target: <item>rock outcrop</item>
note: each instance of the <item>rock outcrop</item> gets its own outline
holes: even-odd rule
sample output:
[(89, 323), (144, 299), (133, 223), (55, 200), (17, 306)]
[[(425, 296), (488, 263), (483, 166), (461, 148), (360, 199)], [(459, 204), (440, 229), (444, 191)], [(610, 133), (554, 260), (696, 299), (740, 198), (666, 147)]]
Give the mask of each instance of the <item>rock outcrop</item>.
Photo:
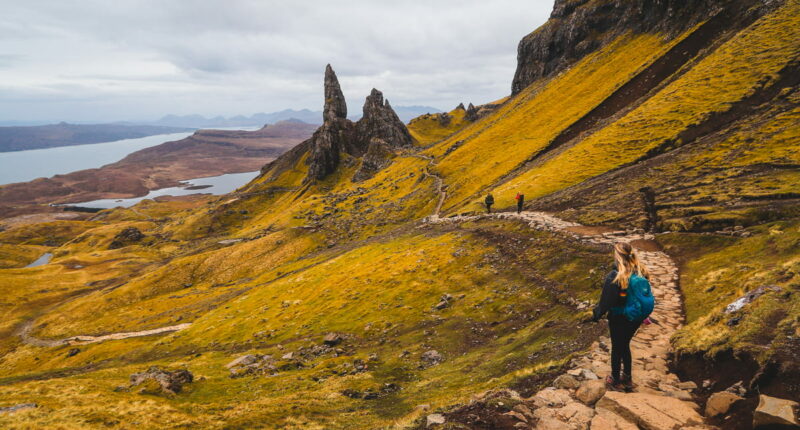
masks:
[(145, 371), (130, 375), (130, 388), (140, 386), (139, 394), (160, 394), (173, 395), (182, 391), (184, 385), (190, 383), (194, 380), (192, 373), (185, 369), (181, 369), (173, 371), (154, 366)]
[(532, 33), (523, 38), (518, 47), (518, 64), (512, 84), (512, 93), (516, 94), (536, 80), (557, 73), (610, 42), (618, 36), (628, 31), (640, 32), (655, 31), (674, 33), (687, 28), (712, 15), (726, 2), (719, 0), (640, 0), (636, 1), (618, 0), (591, 1), (585, 0), (556, 0), (549, 21)]
[(307, 147), (310, 154), (308, 158), (309, 167), (305, 183), (323, 179), (335, 171), (339, 165), (343, 154), (362, 159), (362, 164), (352, 179), (357, 182), (370, 178), (378, 171), (390, 163), (394, 149), (410, 146), (413, 140), (408, 130), (379, 90), (373, 89), (364, 104), (362, 118), (354, 123), (346, 118), (347, 112), (346, 102), (342, 92), (336, 75), (329, 64), (326, 68), (324, 84), (325, 104), (323, 111), (323, 124), (312, 137), (301, 145)]
[(476, 121), (479, 117), (479, 110), (472, 104), (474, 103), (469, 103), (469, 104), (466, 110), (465, 119), (472, 122)]
[(118, 249), (141, 241), (145, 236), (138, 228), (134, 227), (129, 227), (124, 229), (117, 234), (109, 245), (109, 249)]
[(356, 138), (362, 141), (358, 147), (367, 147), (370, 142), (375, 138), (381, 139), (394, 148), (411, 146), (413, 140), (408, 130), (405, 125), (399, 118), (390, 105), (388, 100), (384, 100), (383, 94), (376, 89), (372, 89), (371, 93), (366, 99), (363, 109), (363, 116), (356, 124)]

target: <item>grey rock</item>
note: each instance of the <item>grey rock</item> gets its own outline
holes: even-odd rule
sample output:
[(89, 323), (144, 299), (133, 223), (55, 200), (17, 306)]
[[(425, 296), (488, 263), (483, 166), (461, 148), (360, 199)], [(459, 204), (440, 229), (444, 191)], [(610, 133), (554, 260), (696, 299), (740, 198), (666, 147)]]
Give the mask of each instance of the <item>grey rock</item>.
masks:
[(705, 417), (712, 417), (726, 414), (734, 403), (743, 398), (730, 392), (723, 391), (712, 394), (708, 399), (705, 408)]
[(576, 389), (581, 385), (573, 376), (566, 374), (562, 375), (558, 376), (555, 380), (553, 384), (556, 388), (567, 389)]
[(446, 422), (446, 418), (441, 414), (431, 414), (426, 417), (426, 427), (443, 424)]
[(423, 353), (421, 357), (422, 361), (430, 365), (435, 365), (440, 363), (444, 361), (444, 357), (436, 350), (430, 350)]
[(130, 388), (144, 384), (149, 380), (153, 380), (159, 384), (163, 394), (172, 394), (179, 393), (185, 384), (192, 382), (194, 378), (191, 372), (185, 369), (172, 371), (156, 366), (152, 366), (146, 371), (132, 374), (130, 377)]
[(343, 94), (337, 77), (330, 64), (328, 64), (325, 71), (324, 86), (324, 91), (325, 101), (323, 115), (323, 122), (334, 121), (338, 119), (346, 119), (347, 115), (347, 110), (346, 101)]
[(22, 404), (19, 404), (7, 407), (0, 407), (0, 414), (6, 413), (10, 413), (25, 409), (33, 408), (37, 408), (39, 406), (35, 403), (26, 403)]
[(800, 426), (796, 414), (797, 409), (800, 405), (795, 401), (767, 396), (763, 394), (759, 396), (759, 403), (753, 415), (753, 427), (757, 429), (770, 426)]
[(323, 343), (328, 346), (333, 346), (337, 345), (343, 341), (343, 337), (340, 334), (336, 333), (329, 333), (325, 335), (323, 339)]

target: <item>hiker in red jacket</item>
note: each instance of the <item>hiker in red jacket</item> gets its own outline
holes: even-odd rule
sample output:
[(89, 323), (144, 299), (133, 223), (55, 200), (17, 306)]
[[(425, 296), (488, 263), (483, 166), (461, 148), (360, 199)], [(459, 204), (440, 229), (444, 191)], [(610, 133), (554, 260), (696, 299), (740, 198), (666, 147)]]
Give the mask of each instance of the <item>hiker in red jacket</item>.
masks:
[(524, 194), (518, 192), (515, 198), (517, 201), (517, 211), (518, 215), (522, 211), (524, 203)]

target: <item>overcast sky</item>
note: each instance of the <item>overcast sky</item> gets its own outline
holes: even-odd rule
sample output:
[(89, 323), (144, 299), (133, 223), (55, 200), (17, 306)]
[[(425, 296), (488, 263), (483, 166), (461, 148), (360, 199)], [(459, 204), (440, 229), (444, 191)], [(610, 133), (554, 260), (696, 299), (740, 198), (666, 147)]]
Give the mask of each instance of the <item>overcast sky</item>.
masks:
[(394, 105), (427, 105), (448, 110), (461, 101), (483, 103), (508, 95), (516, 63), (516, 48), (519, 40), (544, 22), (552, 9), (553, 0), (197, 0), (193, 1), (151, 0), (0, 0), (0, 120), (53, 121), (155, 120), (166, 114), (236, 115), (287, 109), (321, 109), (324, 64), (331, 63), (338, 75), (351, 112), (359, 110), (371, 87), (379, 88)]

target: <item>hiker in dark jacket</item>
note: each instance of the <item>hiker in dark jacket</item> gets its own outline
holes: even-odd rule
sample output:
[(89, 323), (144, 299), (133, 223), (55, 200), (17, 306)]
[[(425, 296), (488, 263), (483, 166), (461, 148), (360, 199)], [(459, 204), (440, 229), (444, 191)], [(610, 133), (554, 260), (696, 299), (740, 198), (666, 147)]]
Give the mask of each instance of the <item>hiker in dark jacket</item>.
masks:
[(489, 193), (485, 198), (484, 202), (487, 210), (487, 213), (491, 213), (491, 207), (494, 203), (494, 199), (491, 193)]
[(524, 203), (524, 194), (518, 192), (515, 198), (517, 201), (517, 211), (518, 215), (522, 211)]
[(631, 275), (636, 274), (647, 279), (647, 273), (645, 268), (641, 263), (637, 255), (629, 243), (621, 242), (614, 245), (614, 258), (617, 270), (613, 270), (606, 276), (599, 303), (593, 310), (593, 321), (597, 321), (607, 314), (611, 343), (611, 374), (605, 382), (613, 389), (628, 391), (632, 390), (632, 358), (630, 348), (630, 342), (642, 322), (638, 321), (629, 321), (622, 313), (627, 300), (627, 291)]

